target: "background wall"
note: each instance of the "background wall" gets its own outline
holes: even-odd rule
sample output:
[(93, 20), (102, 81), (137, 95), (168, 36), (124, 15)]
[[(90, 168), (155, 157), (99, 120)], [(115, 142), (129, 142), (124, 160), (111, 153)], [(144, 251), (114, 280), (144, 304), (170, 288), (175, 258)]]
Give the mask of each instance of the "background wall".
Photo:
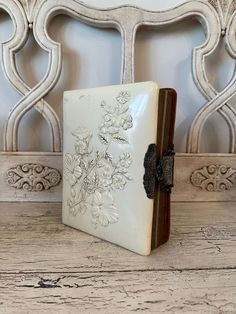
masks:
[[(184, 152), (186, 144), (186, 133), (195, 114), (206, 101), (195, 86), (191, 73), (191, 66), (192, 48), (204, 43), (205, 37), (202, 26), (195, 20), (189, 20), (171, 26), (153, 29), (143, 28), (138, 31), (136, 45), (135, 65), (136, 69), (135, 75), (136, 81), (153, 80), (157, 81), (161, 87), (174, 87), (178, 93), (178, 104), (175, 143), (177, 152)], [(62, 98), (64, 90), (92, 87), (103, 85), (118, 84), (120, 80), (121, 54), (121, 42), (119, 33), (114, 30), (97, 29), (83, 24), (67, 16), (58, 16), (53, 21), (49, 29), (49, 33), (54, 40), (62, 43), (63, 53), (63, 68), (61, 77), (56, 86), (46, 99), (62, 118)], [(47, 54), (38, 47), (31, 35), (22, 52), (17, 55), (17, 68), (29, 85), (34, 86), (43, 76), (48, 65)], [(50, 150), (48, 130), (47, 125), (36, 111), (32, 109), (23, 120), (20, 127), (20, 150)], [(217, 113), (209, 120), (205, 128), (202, 146), (202, 152), (227, 152), (229, 135), (225, 123)], [(234, 68), (234, 63), (228, 55), (222, 43), (215, 55), (208, 58), (207, 63), (209, 79), (218, 90), (222, 89), (232, 75)], [(90, 5), (103, 8), (125, 4), (137, 5), (150, 10), (162, 10), (184, 1), (177, 0), (84, 0), (83, 2)], [(2, 134), (7, 116), (10, 109), (21, 97), (10, 85), (6, 80), (1, 69), (0, 71), (0, 98), (2, 109), (0, 113), (0, 134)], [(13, 31), (13, 26), (7, 14), (1, 14), (0, 27), (0, 42), (9, 39)], [(0, 151), (4, 145), (0, 137)]]

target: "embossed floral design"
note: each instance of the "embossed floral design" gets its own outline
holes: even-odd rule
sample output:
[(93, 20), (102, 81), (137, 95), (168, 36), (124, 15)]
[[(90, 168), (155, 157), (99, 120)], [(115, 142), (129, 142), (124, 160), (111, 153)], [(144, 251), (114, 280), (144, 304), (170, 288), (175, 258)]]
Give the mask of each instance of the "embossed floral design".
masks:
[(94, 206), (92, 207), (91, 211), (93, 222), (96, 226), (99, 222), (99, 224), (104, 227), (108, 226), (110, 224), (117, 222), (119, 218), (119, 212), (116, 207), (111, 193), (107, 192), (106, 192), (102, 194), (97, 191), (94, 195), (93, 201)]
[(73, 156), (69, 154), (66, 154), (65, 157), (65, 174), (66, 180), (68, 180), (71, 186), (74, 186), (79, 178), (80, 178), (82, 174), (82, 170), (80, 166), (80, 160), (79, 156)]
[[(75, 205), (71, 199), (70, 198), (67, 202), (68, 205), (70, 209), (70, 213), (72, 213), (75, 217), (78, 213), (83, 214), (87, 211), (88, 208), (87, 205), (82, 202)], [(74, 191), (73, 189), (72, 191)]]
[(124, 132), (129, 129), (133, 127), (133, 121), (132, 117), (129, 113), (129, 109), (128, 102), (130, 98), (130, 94), (126, 91), (122, 91), (116, 98), (117, 102), (113, 105), (107, 104), (104, 100), (101, 105), (105, 113), (103, 117), (102, 122), (100, 128), (99, 138), (102, 143), (106, 144), (111, 141), (114, 141), (120, 143), (128, 143), (128, 140)]
[(75, 149), (77, 153), (77, 154), (81, 155), (88, 154), (90, 153), (89, 149), (89, 145), (92, 138), (92, 136), (86, 128), (82, 127), (78, 127), (76, 131), (72, 133), (76, 138)]
[(75, 137), (75, 145), (74, 143), (75, 154), (65, 154), (65, 176), (70, 185), (70, 196), (67, 202), (70, 213), (74, 215), (90, 212), (92, 221), (95, 226), (99, 225), (106, 227), (110, 224), (116, 223), (119, 219), (119, 211), (116, 205), (112, 192), (125, 189), (127, 182), (132, 179), (128, 172), (132, 162), (132, 158), (129, 152), (122, 153), (116, 160), (108, 150), (113, 143), (128, 144), (128, 137), (124, 132), (133, 127), (133, 121), (132, 117), (129, 113), (129, 107), (128, 102), (130, 98), (130, 94), (126, 91), (122, 91), (116, 98), (115, 102), (111, 104), (102, 101), (101, 106), (103, 114), (101, 123), (98, 129), (98, 138), (104, 148), (102, 151), (98, 150), (91, 146), (92, 135), (87, 128), (79, 127), (71, 134)]
[(131, 155), (128, 153), (123, 153), (120, 158), (119, 160), (119, 164), (121, 168), (129, 168), (132, 162)]
[(126, 179), (121, 173), (117, 173), (113, 175), (113, 182), (114, 188), (120, 190), (124, 190), (126, 183)]
[(122, 93), (121, 91), (117, 97), (116, 96), (117, 101), (121, 104), (124, 104), (128, 102), (130, 98), (130, 93), (127, 91), (122, 91)]
[(132, 127), (133, 125), (132, 117), (129, 115), (126, 116), (121, 118), (120, 124), (124, 130), (126, 130)]
[(113, 182), (112, 177), (111, 170), (109, 166), (106, 166), (104, 170), (101, 174), (101, 178), (100, 179), (102, 184), (105, 188), (109, 188)]

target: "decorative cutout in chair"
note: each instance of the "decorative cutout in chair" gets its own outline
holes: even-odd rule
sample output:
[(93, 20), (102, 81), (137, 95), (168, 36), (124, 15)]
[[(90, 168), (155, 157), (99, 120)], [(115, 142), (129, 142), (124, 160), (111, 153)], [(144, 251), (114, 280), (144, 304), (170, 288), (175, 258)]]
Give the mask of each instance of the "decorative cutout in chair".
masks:
[[(0, 8), (9, 14), (14, 24), (14, 34), (11, 40), (2, 44), (2, 66), (7, 79), (22, 96), (21, 100), (12, 108), (6, 123), (4, 138), (4, 152), (0, 153), (0, 173), (7, 173), (11, 168), (25, 163), (30, 164), (40, 164), (44, 167), (53, 167), (61, 171), (61, 123), (52, 107), (43, 99), (54, 87), (60, 75), (62, 58), (61, 51), (61, 45), (51, 40), (47, 32), (48, 25), (53, 17), (58, 14), (65, 13), (85, 23), (94, 25), (96, 27), (114, 27), (121, 33), (123, 46), (122, 57), (121, 82), (125, 83), (134, 82), (134, 48), (136, 32), (141, 25), (160, 26), (178, 22), (189, 17), (196, 17), (203, 24), (206, 34), (206, 42), (193, 50), (192, 70), (195, 83), (208, 102), (197, 114), (193, 121), (188, 135), (187, 148), (187, 154), (178, 154), (176, 160), (176, 187), (173, 194), (173, 199), (177, 201), (182, 199), (201, 200), (210, 200), (205, 191), (202, 192), (191, 184), (191, 175), (195, 170), (213, 164), (217, 165), (223, 164), (231, 168), (236, 161), (236, 112), (229, 102), (236, 93), (236, 70), (231, 80), (223, 90), (219, 92), (208, 82), (205, 64), (206, 57), (214, 53), (223, 37), (228, 51), (232, 58), (236, 59), (236, 5), (234, 0), (190, 0), (168, 10), (153, 12), (148, 11), (132, 6), (124, 6), (102, 10), (89, 7), (75, 0), (41, 0), (0, 0)], [(52, 152), (48, 153), (24, 153), (18, 152), (18, 129), (23, 116), (34, 107), (47, 120), (50, 129)], [(25, 83), (16, 68), (15, 55), (17, 51), (21, 50), (28, 37), (32, 27), (35, 40), (48, 53), (49, 63), (47, 72), (41, 81), (35, 86), (31, 88)], [(229, 127), (231, 140), (229, 154), (199, 154), (202, 130), (208, 118), (217, 111), (220, 113)], [(0, 201), (24, 200), (31, 201), (61, 201), (61, 185), (54, 186), (50, 192), (45, 190), (40, 194), (20, 190), (16, 193), (14, 188), (8, 185), (3, 175), (0, 179), (1, 196)], [(232, 187), (231, 191), (224, 192), (224, 196), (217, 191), (210, 196), (211, 200), (235, 200), (236, 194)]]

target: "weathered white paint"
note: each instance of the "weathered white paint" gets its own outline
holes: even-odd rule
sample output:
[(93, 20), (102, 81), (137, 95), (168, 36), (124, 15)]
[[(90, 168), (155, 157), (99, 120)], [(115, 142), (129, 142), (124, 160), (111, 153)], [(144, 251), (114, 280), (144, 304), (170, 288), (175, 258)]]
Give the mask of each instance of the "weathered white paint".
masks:
[(135, 312), (156, 313), (207, 313), (236, 313), (236, 262), (235, 203), (173, 203), (172, 208), (172, 229), (170, 241), (165, 245), (152, 252), (151, 256), (146, 258), (68, 227), (61, 224), (61, 205), (55, 204), (14, 204), (0, 203), (0, 236), (1, 240), (0, 253), (0, 312), (10, 314), (17, 313), (76, 313), (80, 312), (91, 313), (131, 313)]
[[(234, 169), (236, 170), (236, 154), (196, 154), (178, 154), (175, 159), (175, 173), (174, 177), (175, 185), (172, 196), (172, 201), (182, 201), (199, 202), (203, 201), (207, 202), (216, 201), (223, 202), (236, 200), (236, 189)], [(232, 169), (229, 174), (228, 170), (226, 173), (220, 172), (212, 178), (207, 175), (202, 175), (201, 180), (206, 183), (207, 179), (209, 184), (213, 183), (213, 191), (210, 191), (211, 189), (209, 185), (209, 189), (199, 187), (192, 179), (193, 173), (200, 169), (211, 166), (211, 165), (224, 166), (228, 169)], [(216, 192), (214, 190), (217, 182), (222, 184), (221, 189), (219, 186)], [(227, 185), (229, 188), (224, 189)]]
[[(0, 7), (9, 13), (14, 25), (14, 33), (10, 40), (2, 44), (2, 62), (4, 71), (7, 78), (17, 91), (24, 95), (10, 112), (6, 124), (4, 135), (4, 151), (9, 153), (18, 151), (18, 135), (19, 125), (24, 115), (34, 107), (41, 113), (48, 123), (52, 141), (52, 151), (61, 152), (61, 123), (54, 110), (43, 99), (55, 86), (60, 76), (62, 61), (61, 44), (52, 40), (48, 34), (48, 26), (53, 17), (61, 13), (67, 14), (87, 24), (97, 27), (114, 27), (121, 33), (122, 43), (121, 82), (125, 83), (134, 82), (134, 48), (137, 29), (142, 25), (151, 26), (166, 26), (195, 16), (203, 25), (206, 36), (205, 42), (198, 47), (194, 47), (192, 67), (193, 74), (196, 85), (208, 101), (199, 111), (193, 121), (188, 135), (187, 152), (192, 153), (199, 153), (203, 127), (214, 112), (218, 111), (227, 123), (230, 133), (230, 145), (229, 152), (234, 153), (236, 149), (235, 133), (236, 129), (236, 113), (229, 101), (236, 93), (235, 87), (236, 75), (234, 74), (231, 80), (221, 92), (217, 92), (208, 79), (205, 63), (206, 57), (213, 54), (219, 45), (221, 36), (224, 36), (226, 45), (231, 56), (236, 58), (235, 21), (235, 1), (230, 2), (211, 0), (207, 1), (199, 0), (189, 0), (169, 9), (158, 11), (148, 11), (135, 6), (127, 5), (106, 9), (98, 9), (85, 5), (81, 2), (74, 0), (63, 1), (59, 0), (25, 1), (0, 0)], [(21, 50), (28, 37), (31, 27), (33, 30), (34, 36), (40, 47), (48, 53), (48, 67), (46, 73), (39, 83), (31, 88), (26, 84), (17, 70), (15, 59), (16, 52)], [(182, 173), (184, 169), (176, 169)], [(13, 191), (10, 199), (14, 199)], [(206, 166), (203, 159), (202, 167)], [(27, 162), (31, 162), (30, 155)], [(43, 200), (42, 196), (38, 196)]]
[(27, 310), (45, 314), (49, 313), (76, 313), (80, 312), (87, 313), (143, 313), (156, 313), (187, 314), (191, 313), (200, 314), (236, 313), (236, 270), (193, 270), (191, 271), (169, 271), (155, 272), (151, 271), (137, 272), (133, 271), (127, 272), (111, 272), (76, 274), (70, 272), (53, 274), (36, 273), (28, 274), (7, 274), (1, 275), (0, 283), (1, 287), (1, 309), (6, 314), (23, 314)]
[(188, 202), (184, 203), (172, 203), (172, 210), (171, 233), (169, 242), (153, 251), (149, 257), (144, 257), (87, 234), (63, 225), (61, 221), (61, 204), (35, 203), (0, 203), (0, 230), (1, 242), (0, 253), (1, 259), (0, 272), (4, 273), (8, 272), (12, 273), (20, 271), (24, 273), (31, 272), (51, 273), (56, 272), (90, 272), (111, 271), (118, 272), (123, 270), (130, 271), (139, 271), (152, 270), (157, 271), (168, 270), (215, 269), (236, 268), (236, 248), (235, 243), (236, 237), (235, 226), (236, 222), (235, 213), (235, 203), (229, 202), (201, 202), (195, 203)]

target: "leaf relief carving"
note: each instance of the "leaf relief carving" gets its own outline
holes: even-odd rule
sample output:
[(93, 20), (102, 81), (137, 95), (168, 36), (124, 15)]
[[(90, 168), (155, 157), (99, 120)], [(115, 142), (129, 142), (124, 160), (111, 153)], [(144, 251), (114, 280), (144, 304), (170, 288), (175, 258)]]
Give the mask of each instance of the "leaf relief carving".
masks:
[(191, 182), (194, 186), (210, 192), (223, 192), (227, 190), (230, 190), (236, 183), (236, 170), (230, 167), (228, 167), (224, 165), (211, 165), (207, 166), (204, 166), (204, 167), (193, 172), (191, 176)]
[(6, 178), (8, 185), (17, 189), (26, 191), (31, 192), (40, 192), (44, 190), (48, 190), (53, 187), (57, 186), (61, 180), (61, 174), (57, 169), (46, 166), (39, 164), (33, 164), (25, 163), (27, 164), (18, 165), (15, 167), (11, 168), (7, 171)]

